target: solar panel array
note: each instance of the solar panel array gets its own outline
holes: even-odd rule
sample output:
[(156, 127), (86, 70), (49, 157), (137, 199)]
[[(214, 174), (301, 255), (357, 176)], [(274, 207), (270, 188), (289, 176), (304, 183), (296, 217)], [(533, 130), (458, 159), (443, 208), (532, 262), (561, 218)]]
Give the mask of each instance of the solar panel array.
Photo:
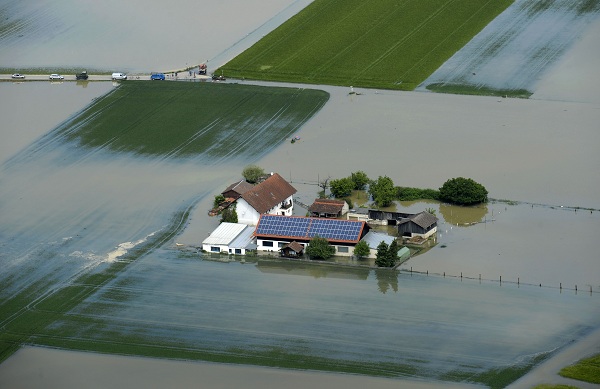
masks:
[(363, 226), (363, 222), (346, 220), (317, 218), (291, 217), (275, 215), (263, 215), (260, 220), (256, 230), (256, 235), (281, 236), (286, 237), (310, 239), (317, 235), (330, 240), (353, 241), (359, 240)]

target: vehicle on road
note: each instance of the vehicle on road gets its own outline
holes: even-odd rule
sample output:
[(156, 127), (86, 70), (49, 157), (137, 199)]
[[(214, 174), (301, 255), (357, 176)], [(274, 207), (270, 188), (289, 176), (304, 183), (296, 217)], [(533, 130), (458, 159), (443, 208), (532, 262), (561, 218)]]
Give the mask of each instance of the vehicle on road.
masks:
[(222, 75), (214, 75), (213, 73), (212, 78), (212, 80), (215, 81), (224, 81), (227, 79)]
[(88, 76), (87, 71), (82, 71), (82, 72), (75, 75), (76, 76), (76, 80), (87, 80), (88, 78)]
[(49, 77), (50, 80), (63, 80), (64, 78), (65, 77), (59, 74), (51, 74)]
[(112, 79), (115, 80), (125, 80), (127, 79), (127, 75), (125, 73), (115, 72), (117, 73), (112, 73)]
[(152, 73), (150, 79), (153, 80), (165, 80), (165, 75), (162, 73)]
[(16, 73), (12, 75), (12, 79), (25, 79), (25, 76), (19, 73)]

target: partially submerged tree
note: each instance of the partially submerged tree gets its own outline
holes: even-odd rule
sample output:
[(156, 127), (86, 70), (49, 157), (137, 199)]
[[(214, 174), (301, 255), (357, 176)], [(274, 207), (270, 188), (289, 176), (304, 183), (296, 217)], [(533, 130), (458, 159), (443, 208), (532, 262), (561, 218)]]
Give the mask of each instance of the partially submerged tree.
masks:
[(484, 186), (469, 178), (458, 177), (447, 180), (439, 190), (440, 200), (449, 203), (461, 205), (472, 205), (487, 202), (488, 198), (488, 193)]
[(247, 165), (243, 170), (242, 175), (246, 181), (253, 184), (257, 183), (260, 178), (265, 175), (265, 174), (264, 170), (260, 167), (256, 165)]
[(369, 182), (369, 179), (365, 172), (361, 171), (356, 171), (358, 172), (351, 173), (351, 180), (353, 181), (354, 187), (353, 189), (358, 190), (364, 190), (366, 186)]
[(369, 246), (365, 241), (361, 240), (356, 244), (354, 248), (353, 253), (356, 257), (361, 258), (368, 257), (370, 253), (370, 248)]
[(306, 254), (312, 259), (328, 259), (335, 254), (335, 248), (328, 243), (327, 239), (319, 237), (318, 235), (315, 235), (310, 241), (306, 248)]
[(389, 248), (388, 244), (383, 241), (381, 241), (377, 247), (377, 251), (376, 255), (375, 264), (379, 267), (389, 267), (388, 264), (388, 260)]
[(331, 180), (330, 185), (330, 189), (333, 196), (337, 198), (346, 197), (352, 194), (352, 191), (354, 187), (354, 183), (351, 178), (348, 177), (344, 178)]
[(376, 204), (381, 207), (385, 207), (391, 205), (395, 198), (396, 194), (396, 189), (393, 182), (390, 177), (384, 176), (380, 176), (376, 181), (371, 182), (369, 189), (369, 192)]

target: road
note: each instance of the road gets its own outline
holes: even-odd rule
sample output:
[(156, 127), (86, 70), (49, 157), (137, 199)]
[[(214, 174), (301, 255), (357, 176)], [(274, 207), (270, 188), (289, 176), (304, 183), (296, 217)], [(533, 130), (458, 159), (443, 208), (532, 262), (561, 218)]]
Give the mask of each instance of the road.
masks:
[[(13, 79), (11, 74), (0, 74), (0, 81), (12, 81), (16, 82), (33, 81), (49, 81), (54, 82), (77, 81), (85, 81), (87, 80), (76, 80), (76, 76), (73, 74), (63, 74), (64, 80), (49, 80), (49, 74), (29, 74), (21, 73), (25, 75), (25, 79)], [(165, 73), (166, 80), (210, 80), (212, 77), (205, 75), (199, 75), (193, 74), (191, 75), (187, 72), (180, 72), (177, 77), (171, 73)], [(110, 74), (89, 74), (87, 81), (109, 81), (113, 80)], [(150, 74), (134, 74), (132, 75), (128, 75), (128, 80), (150, 80)]]

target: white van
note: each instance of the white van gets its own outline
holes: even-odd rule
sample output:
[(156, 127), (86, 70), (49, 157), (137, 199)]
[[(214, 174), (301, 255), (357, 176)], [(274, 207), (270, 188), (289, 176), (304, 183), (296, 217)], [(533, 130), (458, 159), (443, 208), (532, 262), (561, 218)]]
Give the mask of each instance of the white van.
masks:
[(112, 79), (115, 80), (125, 80), (127, 79), (127, 75), (123, 73), (112, 73)]

